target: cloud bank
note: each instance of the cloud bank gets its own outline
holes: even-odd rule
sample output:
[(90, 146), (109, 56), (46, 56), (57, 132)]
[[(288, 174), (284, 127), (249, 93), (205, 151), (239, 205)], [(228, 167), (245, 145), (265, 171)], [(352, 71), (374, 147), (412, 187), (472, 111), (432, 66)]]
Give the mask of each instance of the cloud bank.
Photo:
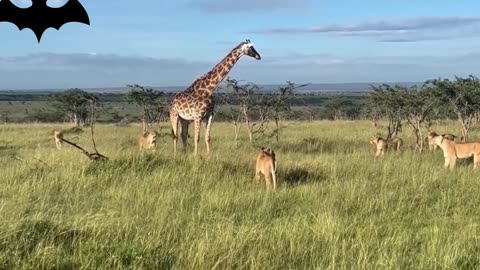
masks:
[(440, 40), (451, 39), (475, 36), (480, 36), (480, 16), (465, 17), (455, 16), (449, 17), (423, 17), (395, 20), (388, 20), (366, 21), (353, 24), (333, 24), (291, 28), (292, 27), (274, 28), (249, 32), (259, 34), (282, 34), (286, 35), (297, 34), (313, 34), (330, 35), (340, 37), (357, 37), (373, 39), (382, 42), (410, 42), (430, 40)]
[[(0, 57), (1, 90), (16, 89), (64, 89), (74, 87), (84, 88), (115, 87), (136, 83), (153, 86), (186, 86), (199, 76), (210, 70), (217, 63), (211, 62), (190, 61), (185, 59), (167, 59), (106, 54), (64, 54), (40, 53), (23, 56), (9, 57)], [(479, 71), (480, 54), (471, 54), (443, 56), (419, 56), (403, 57), (399, 56), (357, 57), (348, 57), (325, 54), (306, 54), (292, 53), (283, 55), (266, 55), (260, 62), (247, 58), (240, 60), (229, 75), (235, 78), (261, 84), (283, 83), (288, 80), (298, 83), (330, 83), (408, 81), (419, 81), (439, 77), (465, 76)]]

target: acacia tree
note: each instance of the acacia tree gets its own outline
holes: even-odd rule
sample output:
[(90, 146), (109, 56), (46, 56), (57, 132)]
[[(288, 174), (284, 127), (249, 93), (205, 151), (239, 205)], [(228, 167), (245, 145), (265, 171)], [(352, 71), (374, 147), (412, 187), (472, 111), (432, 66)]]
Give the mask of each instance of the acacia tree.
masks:
[(363, 116), (367, 119), (369, 118), (371, 121), (373, 127), (378, 127), (378, 122), (381, 118), (381, 114), (380, 110), (378, 106), (373, 106), (369, 104), (369, 106), (366, 106), (362, 107), (363, 113), (362, 111)]
[(448, 79), (437, 79), (431, 80), (426, 83), (428, 86), (433, 88), (438, 97), (444, 104), (448, 104), (455, 114), (461, 126), (463, 141), (468, 141), (469, 131), (476, 125), (480, 109), (480, 82), (478, 78), (472, 75), (466, 78), (455, 77), (455, 80), (452, 81)]
[(411, 127), (416, 138), (416, 150), (422, 151), (424, 139), (423, 141), (422, 127), (430, 115), (434, 106), (436, 102), (431, 88), (427, 86), (424, 86), (419, 89), (416, 86), (410, 87), (395, 86), (396, 91), (398, 91), (402, 106), (400, 111), (406, 119), (409, 126)]
[(294, 85), (296, 84), (290, 81), (286, 81), (285, 85), (279, 87), (277, 91), (270, 97), (264, 96), (263, 106), (269, 109), (271, 116), (275, 123), (275, 127), (274, 132), (277, 143), (279, 140), (280, 131), (283, 127), (280, 123), (291, 114), (291, 99), (295, 97), (295, 90), (299, 88), (306, 86), (310, 84)]
[(259, 94), (260, 87), (258, 85), (251, 83), (240, 85), (238, 81), (234, 79), (228, 78), (225, 80), (227, 89), (229, 90), (232, 96), (232, 100), (229, 100), (231, 111), (232, 119), (234, 123), (236, 133), (235, 138), (238, 139), (238, 132), (241, 124), (240, 119), (242, 119), (248, 134), (250, 143), (253, 143), (256, 134), (263, 134), (265, 130), (265, 125), (268, 120), (268, 116), (271, 108), (271, 104), (265, 96)]
[(157, 121), (160, 121), (165, 114), (166, 116), (167, 102), (162, 98), (164, 94), (163, 92), (154, 90), (151, 88), (146, 88), (142, 86), (135, 84), (133, 85), (127, 85), (130, 89), (127, 95), (127, 101), (136, 103), (141, 108), (140, 112), (140, 116), (142, 123), (142, 129), (144, 133), (147, 129), (147, 125)]
[(345, 97), (335, 96), (335, 97), (328, 101), (325, 105), (326, 112), (329, 118), (333, 120), (341, 120), (349, 118), (354, 118), (357, 114), (358, 116), (358, 108), (352, 101)]
[(56, 93), (49, 95), (48, 100), (60, 111), (65, 114), (74, 125), (78, 126), (86, 123), (88, 117), (89, 111), (89, 107), (92, 100), (97, 100), (97, 97), (93, 94), (77, 88), (73, 88), (60, 93)]
[(392, 87), (389, 85), (384, 84), (379, 86), (371, 86), (371, 91), (369, 92), (368, 103), (370, 110), (378, 114), (387, 121), (387, 139), (391, 139), (394, 135), (396, 136), (401, 130), (401, 123), (402, 119), (401, 110), (404, 106), (404, 100), (400, 98), (399, 91), (398, 87)]

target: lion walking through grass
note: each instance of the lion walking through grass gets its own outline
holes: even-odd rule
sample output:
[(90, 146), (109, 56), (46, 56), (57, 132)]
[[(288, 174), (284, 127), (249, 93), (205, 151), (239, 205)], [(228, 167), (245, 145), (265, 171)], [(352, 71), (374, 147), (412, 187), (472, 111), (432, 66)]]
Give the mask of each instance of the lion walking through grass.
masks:
[(397, 151), (400, 151), (402, 146), (403, 146), (403, 141), (401, 138), (397, 137), (387, 140), (377, 135), (372, 137), (370, 140), (370, 144), (374, 144), (376, 146), (376, 150), (375, 157), (383, 156), (388, 149), (392, 148)]
[(56, 148), (60, 150), (62, 147), (63, 136), (63, 132), (62, 131), (58, 129), (55, 129), (51, 132), (53, 132), (54, 139), (56, 147)]
[(260, 181), (260, 175), (263, 174), (265, 178), (267, 189), (270, 189), (273, 183), (273, 189), (276, 189), (277, 184), (276, 175), (277, 166), (276, 155), (274, 151), (270, 148), (261, 147), (261, 153), (257, 157), (256, 162), (255, 179), (258, 184)]
[(474, 160), (473, 164), (473, 168), (476, 169), (480, 160), (480, 142), (457, 143), (453, 141), (446, 139), (446, 137), (442, 135), (429, 135), (428, 139), (438, 146), (442, 149), (445, 161), (444, 168), (448, 168), (452, 169), (455, 167), (457, 159), (469, 158), (469, 157), (473, 156)]
[(154, 153), (156, 149), (156, 141), (158, 136), (158, 132), (156, 131), (145, 131), (138, 139), (138, 145), (140, 150), (152, 150)]

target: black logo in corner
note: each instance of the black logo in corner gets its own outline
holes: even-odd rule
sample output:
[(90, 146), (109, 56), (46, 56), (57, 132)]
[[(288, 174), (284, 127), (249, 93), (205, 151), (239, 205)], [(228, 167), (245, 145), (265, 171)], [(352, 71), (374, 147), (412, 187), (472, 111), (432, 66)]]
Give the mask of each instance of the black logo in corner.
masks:
[(17, 7), (8, 0), (0, 0), (0, 22), (9, 22), (14, 24), (21, 30), (25, 28), (30, 28), (35, 34), (39, 43), (45, 30), (51, 27), (59, 30), (62, 25), (71, 22), (78, 22), (90, 25), (90, 22), (88, 14), (82, 5), (78, 0), (68, 0), (64, 6), (57, 8), (52, 8), (47, 5), (47, 0), (32, 0), (32, 6), (26, 9)]

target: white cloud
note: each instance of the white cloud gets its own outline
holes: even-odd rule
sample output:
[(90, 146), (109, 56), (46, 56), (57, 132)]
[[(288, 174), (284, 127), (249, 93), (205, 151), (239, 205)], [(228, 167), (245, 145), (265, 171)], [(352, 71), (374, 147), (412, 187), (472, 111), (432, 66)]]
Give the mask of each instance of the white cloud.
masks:
[(251, 32), (259, 34), (282, 34), (286, 35), (297, 34), (307, 34), (330, 35), (341, 37), (359, 37), (372, 39), (383, 42), (410, 42), (430, 40), (439, 40), (463, 38), (467, 38), (480, 35), (480, 16), (474, 16), (470, 17), (453, 16), (449, 17), (421, 17), (396, 20), (388, 20), (366, 21), (353, 24), (331, 24), (293, 28), (287, 27), (274, 28)]

